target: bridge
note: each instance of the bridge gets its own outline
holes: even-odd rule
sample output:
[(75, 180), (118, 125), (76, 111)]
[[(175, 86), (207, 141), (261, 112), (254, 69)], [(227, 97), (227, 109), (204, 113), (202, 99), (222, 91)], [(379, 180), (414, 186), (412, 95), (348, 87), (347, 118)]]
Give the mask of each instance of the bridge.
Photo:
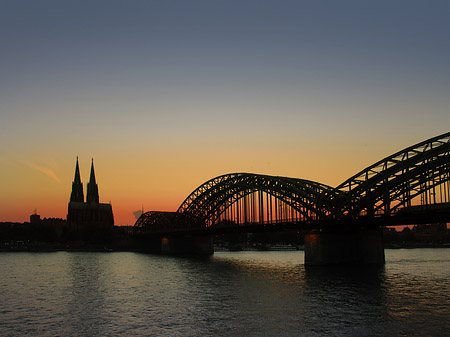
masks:
[[(372, 243), (378, 252), (382, 243), (379, 228), (383, 226), (391, 226), (424, 223), (450, 222), (450, 132), (409, 147), (377, 162), (351, 177), (335, 188), (318, 182), (302, 179), (246, 173), (235, 173), (219, 176), (202, 184), (185, 199), (176, 212), (164, 212), (152, 211), (144, 213), (135, 223), (135, 232), (164, 238), (188, 236), (200, 238), (222, 233), (273, 231), (292, 229), (311, 231), (305, 238), (306, 259), (313, 264), (315, 259), (324, 260), (323, 255), (337, 256), (344, 246), (352, 246), (352, 253), (358, 255)], [(384, 261), (384, 250), (382, 256), (368, 258)], [(365, 247), (354, 247), (356, 242), (363, 242)], [(337, 247), (328, 249), (324, 246)]]

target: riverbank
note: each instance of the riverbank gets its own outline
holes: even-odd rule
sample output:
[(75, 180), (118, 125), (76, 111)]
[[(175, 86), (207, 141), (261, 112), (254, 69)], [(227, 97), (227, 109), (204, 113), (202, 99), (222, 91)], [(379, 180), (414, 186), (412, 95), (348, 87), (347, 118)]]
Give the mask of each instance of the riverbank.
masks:
[[(141, 242), (136, 241), (118, 242), (87, 242), (83, 241), (67, 242), (33, 242), (15, 241), (11, 240), (0, 242), (0, 252), (54, 252), (58, 251), (79, 252), (150, 252), (157, 253), (156, 249), (151, 249)], [(214, 252), (245, 251), (300, 251), (304, 250), (304, 246), (294, 245), (275, 244), (273, 245), (214, 245)], [(443, 244), (430, 243), (404, 242), (406, 243), (392, 243), (384, 244), (384, 249), (408, 249), (431, 248), (450, 248), (450, 243), (441, 243)]]

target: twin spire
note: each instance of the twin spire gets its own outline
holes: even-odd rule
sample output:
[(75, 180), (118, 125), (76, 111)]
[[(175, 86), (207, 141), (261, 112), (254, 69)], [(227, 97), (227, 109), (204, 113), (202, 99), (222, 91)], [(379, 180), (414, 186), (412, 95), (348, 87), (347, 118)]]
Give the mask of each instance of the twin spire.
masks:
[(83, 186), (82, 185), (80, 175), (78, 160), (78, 155), (76, 164), (75, 175), (74, 180), (72, 184), (72, 190), (70, 200), (70, 202), (84, 202)]
[[(74, 180), (72, 184), (72, 191), (70, 199), (70, 202), (84, 202), (83, 186), (81, 181), (78, 160), (78, 155), (77, 158)], [(86, 197), (88, 203), (99, 203), (98, 185), (96, 183), (94, 170), (93, 159), (92, 160), (91, 165), (90, 180), (87, 185), (87, 199)]]
[(95, 178), (93, 159), (92, 160), (91, 165), (90, 180), (88, 184), (87, 185), (87, 202), (90, 203), (99, 203), (98, 185), (97, 184)]

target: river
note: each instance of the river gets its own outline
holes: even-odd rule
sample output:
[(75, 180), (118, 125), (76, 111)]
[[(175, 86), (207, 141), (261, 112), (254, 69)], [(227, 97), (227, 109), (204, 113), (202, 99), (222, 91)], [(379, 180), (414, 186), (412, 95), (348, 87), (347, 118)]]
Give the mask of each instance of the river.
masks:
[(304, 268), (302, 251), (274, 252), (218, 252), (210, 258), (200, 259), (120, 252), (108, 253), (70, 252), (36, 253), (0, 253), (0, 336), (256, 336), (448, 336), (450, 331), (450, 249), (386, 249), (386, 266), (375, 268)]

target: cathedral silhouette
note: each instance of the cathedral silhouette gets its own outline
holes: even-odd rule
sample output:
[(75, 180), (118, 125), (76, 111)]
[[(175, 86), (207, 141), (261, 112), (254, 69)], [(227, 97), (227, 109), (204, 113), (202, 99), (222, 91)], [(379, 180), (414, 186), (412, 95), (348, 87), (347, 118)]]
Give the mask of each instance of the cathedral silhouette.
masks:
[(86, 203), (84, 200), (83, 185), (81, 181), (78, 160), (77, 156), (74, 180), (72, 184), (72, 190), (68, 207), (67, 222), (72, 234), (81, 238), (87, 238), (85, 235), (94, 234), (93, 239), (101, 239), (102, 233), (107, 234), (111, 231), (114, 226), (114, 219), (111, 204), (100, 203), (99, 200), (98, 186), (95, 178), (93, 158), (91, 164), (90, 179), (87, 185)]

